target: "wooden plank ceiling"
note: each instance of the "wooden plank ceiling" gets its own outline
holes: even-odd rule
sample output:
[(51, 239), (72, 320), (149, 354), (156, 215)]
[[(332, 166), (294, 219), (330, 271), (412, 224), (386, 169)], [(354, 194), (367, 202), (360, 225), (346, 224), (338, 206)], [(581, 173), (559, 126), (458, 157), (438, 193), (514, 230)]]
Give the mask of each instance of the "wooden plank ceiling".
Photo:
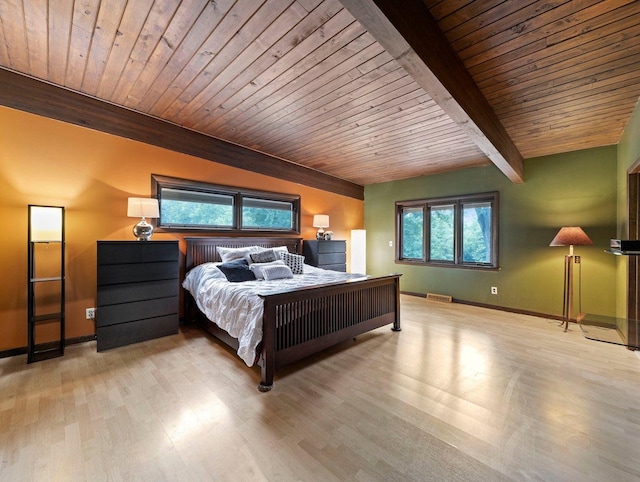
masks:
[[(384, 37), (363, 11), (394, 2), (373, 0), (293, 0), (0, 0), (0, 66), (120, 106), (361, 185), (490, 164), (488, 152), (447, 106), (452, 98), (441, 98), (425, 85), (420, 73), (439, 69), (414, 69), (403, 54), (393, 53), (401, 44)], [(618, 143), (640, 93), (640, 2), (625, 0), (422, 0), (448, 44), (477, 86), (478, 95), (494, 112), (485, 126), (503, 129), (524, 158)], [(401, 33), (406, 23), (414, 33), (426, 28), (421, 16), (412, 14), (391, 22)]]

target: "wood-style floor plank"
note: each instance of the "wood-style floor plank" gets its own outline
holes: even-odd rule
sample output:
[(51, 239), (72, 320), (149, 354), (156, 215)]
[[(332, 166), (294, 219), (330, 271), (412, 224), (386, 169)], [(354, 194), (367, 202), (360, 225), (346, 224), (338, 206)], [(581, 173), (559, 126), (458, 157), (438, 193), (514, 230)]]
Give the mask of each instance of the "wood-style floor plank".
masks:
[(402, 333), (392, 333), (387, 326), (278, 372), (274, 391), (258, 393), (259, 370), (247, 368), (239, 358), (195, 327), (184, 326), (178, 335), (98, 353), (93, 342), (68, 347), (64, 357), (27, 365), (25, 355), (0, 360), (0, 480), (151, 480), (252, 480), (358, 481), (373, 480), (491, 481), (496, 480), (603, 480), (632, 481), (640, 478), (640, 360), (636, 353), (617, 346), (586, 340), (574, 324), (565, 334), (555, 321), (456, 304), (429, 302), (421, 298), (402, 296)]

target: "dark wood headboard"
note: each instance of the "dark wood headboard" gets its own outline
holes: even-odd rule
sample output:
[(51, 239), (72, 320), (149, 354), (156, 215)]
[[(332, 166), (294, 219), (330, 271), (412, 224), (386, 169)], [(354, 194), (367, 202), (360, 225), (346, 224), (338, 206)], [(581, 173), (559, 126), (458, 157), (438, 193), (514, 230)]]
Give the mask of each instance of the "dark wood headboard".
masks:
[(186, 237), (186, 271), (198, 265), (208, 262), (217, 262), (221, 261), (216, 248), (220, 247), (237, 248), (251, 246), (260, 246), (265, 248), (269, 248), (281, 246), (286, 246), (290, 253), (302, 254), (302, 238), (272, 237), (253, 238), (249, 237), (226, 238), (220, 237)]

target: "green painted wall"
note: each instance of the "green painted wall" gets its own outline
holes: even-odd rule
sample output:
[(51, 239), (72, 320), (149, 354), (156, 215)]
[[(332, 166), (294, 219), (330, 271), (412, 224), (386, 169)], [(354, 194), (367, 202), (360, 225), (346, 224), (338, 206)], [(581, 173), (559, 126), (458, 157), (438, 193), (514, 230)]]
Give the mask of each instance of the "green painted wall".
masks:
[[(618, 148), (617, 157), (618, 161), (617, 178), (618, 183), (617, 194), (618, 207), (617, 212), (617, 237), (625, 239), (629, 237), (627, 218), (628, 214), (627, 197), (628, 192), (627, 185), (627, 170), (640, 156), (640, 109), (637, 105), (632, 115), (618, 144)], [(616, 311), (618, 318), (626, 319), (628, 260), (623, 257), (617, 258), (617, 274), (616, 279), (617, 283), (617, 294)]]
[[(616, 296), (616, 257), (604, 253), (610, 239), (616, 235), (616, 146), (606, 147), (532, 159), (525, 161), (525, 184), (514, 185), (496, 168), (491, 166), (367, 186), (365, 190), (365, 226), (367, 230), (367, 270), (372, 274), (402, 272), (401, 287), (403, 291), (423, 294), (430, 292), (451, 295), (457, 299), (544, 314), (561, 315), (562, 307), (564, 253), (568, 253), (568, 248), (548, 246), (561, 226), (580, 225), (594, 242), (594, 246), (575, 246), (575, 254), (583, 256), (582, 271), (582, 311), (610, 316), (615, 314)], [(394, 201), (476, 193), (488, 191), (500, 191), (500, 270), (496, 272), (396, 264), (394, 260), (394, 247), (389, 246), (390, 240), (395, 242)], [(498, 295), (490, 295), (490, 286), (498, 286)]]

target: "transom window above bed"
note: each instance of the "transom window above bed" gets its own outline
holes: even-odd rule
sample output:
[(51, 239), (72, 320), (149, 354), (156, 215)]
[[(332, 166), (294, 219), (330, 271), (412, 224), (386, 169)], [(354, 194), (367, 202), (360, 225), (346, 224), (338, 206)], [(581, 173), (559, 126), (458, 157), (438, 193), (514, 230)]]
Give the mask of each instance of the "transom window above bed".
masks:
[(152, 195), (159, 199), (160, 216), (157, 220), (157, 228), (167, 230), (197, 230), (234, 232), (287, 233), (300, 233), (300, 196), (247, 189), (168, 177), (152, 175)]

